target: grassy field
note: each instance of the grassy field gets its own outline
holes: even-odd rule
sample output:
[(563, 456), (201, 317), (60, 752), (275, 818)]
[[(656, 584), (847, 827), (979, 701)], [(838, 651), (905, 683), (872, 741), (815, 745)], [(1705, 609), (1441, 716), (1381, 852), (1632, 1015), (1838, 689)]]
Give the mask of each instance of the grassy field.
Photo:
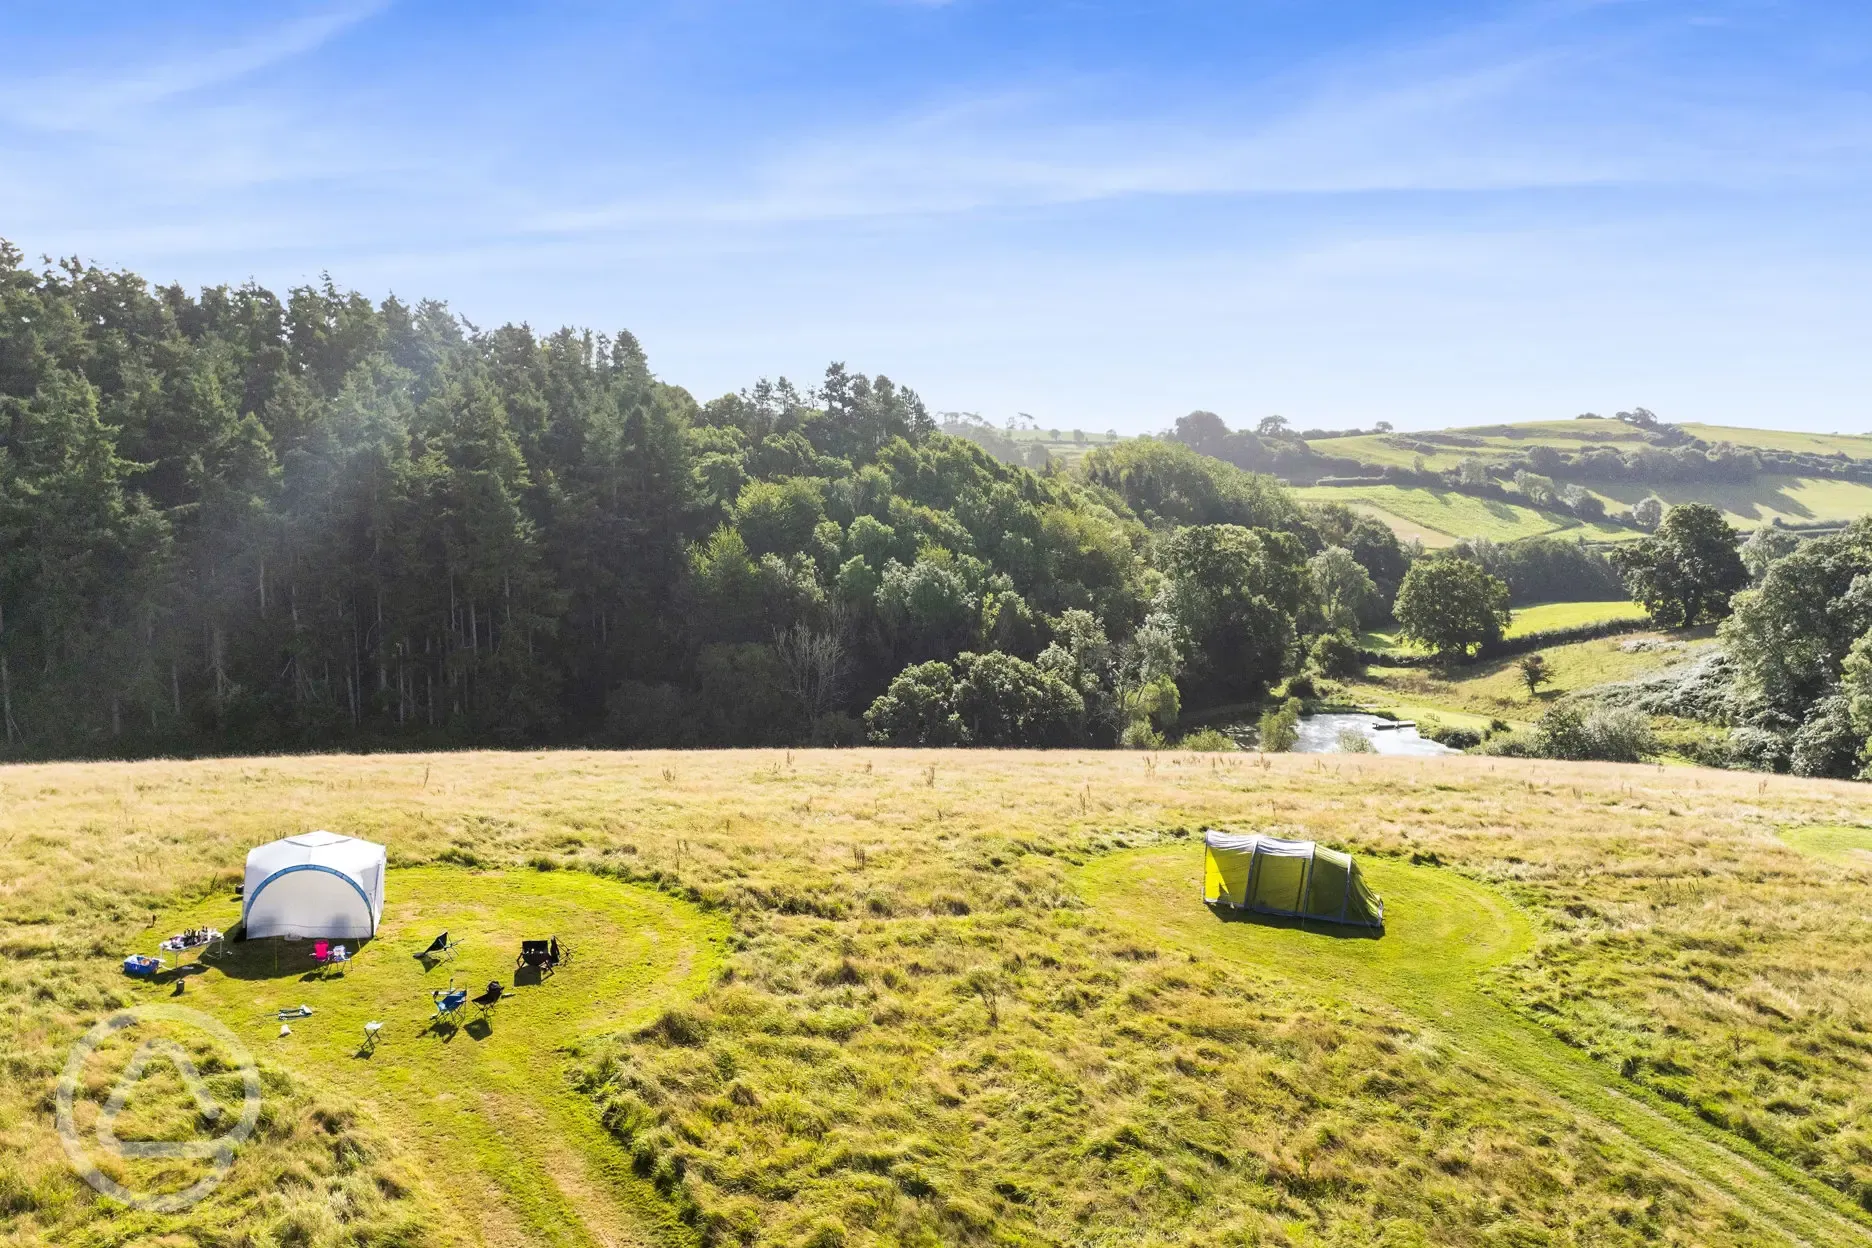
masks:
[(1829, 455), (1842, 453), (1853, 459), (1872, 459), (1872, 436), (1827, 434), (1717, 426), (1686, 422), (1681, 428), (1694, 436), (1712, 443), (1726, 441), (1741, 446), (1780, 451)]
[(1043, 446), (1051, 457), (1074, 465), (1090, 451), (1115, 444), (1125, 439), (1105, 431), (1082, 430), (1077, 432), (1083, 434), (1083, 440), (1074, 436), (1076, 431), (1069, 429), (1019, 429), (1006, 432), (1012, 439), (1023, 444), (1036, 442)]
[[(1859, 821), (1860, 786), (1748, 774), (1484, 759), (865, 750), (814, 752), (464, 754), (7, 767), (0, 776), (0, 1243), (11, 1245), (561, 1243), (1315, 1245), (1856, 1243), (1854, 1203), (1872, 1204), (1868, 869), (1802, 855), (1780, 837)], [(234, 1025), (259, 1058), (268, 1108), (218, 1193), (183, 1213), (129, 1215), (77, 1182), (50, 1128), (46, 1101), (71, 1042), (109, 1010), (153, 995), (118, 973), (121, 954), (192, 918), (222, 919), (247, 846), (320, 825), (385, 841), (393, 854), (390, 924), (339, 980), (238, 965), (190, 977), (182, 1000)], [(1305, 833), (1358, 851), (1391, 907), (1391, 929), (1376, 943), (1213, 920), (1186, 889), (1205, 822)], [(457, 974), (492, 977), (520, 931), (577, 931), (580, 955), (560, 979), (523, 987), (482, 1034), (424, 1032), (429, 982), (407, 951), (440, 922), (470, 931)], [(297, 996), (318, 1011), (281, 1039), (269, 1007)], [(386, 1035), (370, 1058), (354, 1056), (361, 1018), (385, 1015)]]
[[(1341, 502), (1380, 517), (1404, 540), (1420, 540), (1428, 547), (1447, 546), (1463, 538), (1481, 536), (1501, 543), (1539, 535), (1562, 534), (1603, 542), (1631, 541), (1644, 536), (1640, 531), (1601, 523), (1585, 524), (1572, 517), (1524, 506), (1425, 487), (1377, 486), (1311, 486), (1292, 491), (1302, 500)], [(1717, 507), (1737, 529), (1747, 531), (1776, 519), (1791, 525), (1843, 523), (1872, 511), (1872, 485), (1826, 478), (1764, 476), (1748, 484), (1596, 484), (1591, 487), (1611, 511), (1626, 509), (1654, 494), (1668, 505), (1697, 501)]]
[(1581, 627), (1614, 621), (1641, 620), (1646, 618), (1643, 608), (1628, 600), (1537, 604), (1515, 608), (1506, 635), (1511, 638), (1549, 630)]
[[(1759, 1155), (1741, 1159), (1696, 1116), (1662, 1099), (1634, 1097), (1629, 1083), (1487, 995), (1491, 971), (1530, 952), (1535, 940), (1528, 919), (1504, 895), (1443, 869), (1372, 859), (1363, 870), (1368, 882), (1385, 901), (1387, 929), (1382, 939), (1369, 939), (1324, 925), (1249, 916), (1213, 916), (1188, 905), (1192, 887), (1201, 888), (1187, 849), (1176, 847), (1106, 856), (1083, 871), (1088, 897), (1101, 910), (1197, 955), (1208, 954), (1253, 970), (1302, 977), (1339, 1009), (1395, 1010), (1423, 1029), (1437, 1031), (1468, 1060), (1542, 1090), (1522, 1103), (1519, 1111), (1560, 1131), (1566, 1131), (1564, 1107), (1598, 1122), (1622, 1143), (1640, 1150), (1686, 1188), (1721, 1194), (1729, 1219), (1760, 1229), (1778, 1226), (1805, 1239), (1855, 1238), (1866, 1232), (1840, 1209), (1835, 1195), (1792, 1168)], [(1503, 1241), (1539, 1241), (1554, 1218), (1544, 1199), (1564, 1198), (1535, 1166), (1519, 1183), (1527, 1208), (1510, 1214), (1496, 1230)], [(1406, 1059), (1364, 1075), (1400, 1089), (1426, 1090)], [(1357, 1141), (1318, 1160), (1348, 1181), (1357, 1181)], [(1216, 1105), (1256, 1095), (1251, 1074)]]
[[(1612, 526), (1583, 524), (1571, 517), (1540, 511), (1526, 506), (1475, 497), (1446, 490), (1385, 485), (1340, 487), (1322, 486), (1296, 488), (1293, 493), (1303, 501), (1360, 504), (1373, 509), (1389, 522), (1395, 520), (1443, 535), (1448, 540), (1483, 536), (1501, 542), (1564, 531), (1593, 540), (1617, 540), (1629, 534)], [(1412, 535), (1393, 522), (1401, 537)]]
[[(1515, 608), (1505, 636), (1512, 638), (1549, 630), (1580, 627), (1607, 622), (1645, 619), (1643, 608), (1627, 600), (1548, 603)], [(1399, 637), (1395, 624), (1361, 634), (1361, 642), (1368, 650), (1381, 651), (1423, 652)]]
[(1872, 867), (1872, 828), (1854, 825), (1814, 825), (1786, 829), (1782, 839), (1798, 851), (1842, 865)]
[(1394, 466), (1412, 469), (1421, 458), (1425, 468), (1443, 472), (1454, 468), (1475, 453), (1466, 449), (1447, 448), (1429, 453), (1418, 452), (1391, 445), (1385, 435), (1368, 434), (1307, 441), (1307, 446), (1319, 454), (1356, 460), (1361, 463), (1381, 467)]
[[(640, 1242), (639, 1227), (670, 1219), (652, 1184), (633, 1173), (606, 1134), (590, 1100), (577, 1094), (568, 1077), (567, 1056), (609, 1034), (651, 1023), (663, 1008), (696, 996), (717, 972), (726, 924), (666, 895), (577, 871), (489, 871), (447, 866), (391, 870), (386, 881), (388, 909), (378, 936), (336, 973), (316, 969), (306, 941), (260, 940), (232, 945), (225, 956), (193, 962), (190, 976), (171, 972), (132, 996), (164, 995), (171, 979), (186, 978), (185, 1004), (223, 1019), (250, 1047), (304, 1077), (320, 1078), (400, 1138), (411, 1160), (433, 1180), (443, 1207), (470, 1212), (479, 1229), (442, 1221), (439, 1235), (469, 1243), (497, 1239), (571, 1247)], [(224, 893), (162, 914), (136, 946), (149, 949), (167, 932), (203, 925), (231, 929), (239, 919), (239, 903)], [(519, 989), (491, 1011), (469, 1010), (451, 1023), (436, 1017), (431, 993), (455, 983), (477, 993), (494, 979)], [(519, 941), (555, 935), (575, 956), (551, 977), (514, 976)], [(410, 956), (444, 930), (463, 943), (448, 960), (429, 961)], [(276, 1010), (310, 1004), (316, 1012), (280, 1037)], [(369, 1020), (383, 1023), (374, 1045), (362, 1045)], [(325, 1221), (316, 1207), (301, 1214), (312, 1226)]]
[[(1455, 545), (1461, 539), (1356, 499), (1345, 504), (1355, 512), (1375, 517), (1391, 529), (1400, 540), (1407, 543), (1417, 542), (1429, 551)], [(1315, 498), (1310, 501), (1340, 501), (1328, 498)]]
[(1842, 523), (1872, 512), (1872, 485), (1828, 478), (1807, 478), (1764, 475), (1747, 484), (1702, 483), (1675, 485), (1596, 484), (1591, 488), (1612, 508), (1627, 508), (1653, 493), (1664, 503), (1703, 502), (1721, 509), (1734, 527), (1746, 531), (1776, 519), (1791, 525)]
[[(1447, 432), (1480, 439), (1481, 446), (1451, 446), (1423, 456), (1427, 466), (1442, 470), (1471, 457), (1487, 459), (1522, 453), (1536, 444), (1571, 452), (1607, 445), (1623, 451), (1645, 444), (1641, 431), (1613, 419), (1518, 422), (1507, 426), (1458, 427)], [(1872, 459), (1872, 435), (1843, 435), (1717, 426), (1686, 422), (1679, 426), (1686, 432), (1711, 444), (1722, 442), (1765, 450), (1825, 455), (1843, 454), (1854, 459)], [(1378, 466), (1412, 466), (1417, 453), (1387, 444), (1382, 435), (1360, 435), (1311, 441), (1307, 444), (1318, 453), (1351, 458)], [(1396, 435), (1408, 439), (1423, 438), (1424, 434), (1406, 431)], [(1513, 436), (1495, 431), (1504, 427), (1514, 430)]]
[[(1637, 429), (1612, 419), (1521, 422), (1507, 426), (1474, 426), (1443, 431), (1479, 440), (1479, 445), (1442, 446), (1430, 454), (1390, 445), (1383, 435), (1362, 435), (1309, 441), (1307, 445), (1320, 454), (1351, 458), (1373, 465), (1411, 467), (1421, 457), (1425, 467), (1440, 471), (1452, 469), (1470, 457), (1488, 460), (1522, 454), (1534, 445), (1546, 445), (1562, 451), (1577, 451), (1605, 445), (1624, 451), (1645, 443)], [(1425, 434), (1405, 432), (1396, 436), (1415, 441)], [(1495, 432), (1504, 427), (1515, 430), (1515, 436)]]
[[(1746, 531), (1776, 519), (1795, 525), (1844, 522), (1872, 512), (1872, 485), (1825, 478), (1765, 475), (1748, 484), (1700, 483), (1612, 483), (1591, 487), (1611, 510), (1625, 510), (1653, 493), (1668, 504), (1700, 502), (1720, 507), (1735, 526)], [(1603, 445), (1626, 451), (1644, 443), (1638, 431), (1613, 420), (1528, 422), (1511, 426), (1517, 437), (1494, 432), (1498, 425), (1448, 431), (1481, 439), (1478, 447), (1447, 447), (1427, 455), (1390, 445), (1379, 434), (1319, 440), (1308, 443), (1319, 453), (1356, 459), (1373, 467), (1412, 466), (1421, 458), (1426, 469), (1452, 470), (1465, 459), (1519, 456), (1538, 444), (1569, 452)], [(1571, 518), (1522, 506), (1465, 500), (1467, 505), (1443, 501), (1461, 496), (1401, 487), (1324, 487), (1342, 502), (1359, 498), (1382, 513), (1402, 537), (1441, 534), (1451, 538), (1482, 536), (1505, 541), (1575, 526)], [(1685, 424), (1685, 430), (1710, 442), (1730, 441), (1742, 446), (1872, 459), (1872, 436), (1830, 435)], [(1638, 533), (1605, 525), (1578, 526), (1591, 540), (1632, 540)], [(1310, 498), (1323, 487), (1308, 487), (1298, 493)]]
[(1625, 680), (1689, 659), (1713, 644), (1707, 628), (1674, 633), (1639, 632), (1549, 647), (1541, 651), (1552, 679), (1531, 699), (1516, 667), (1517, 658), (1509, 657), (1444, 668), (1371, 666), (1362, 679), (1344, 682), (1347, 693), (1366, 705), (1415, 718), (1427, 709), (1524, 722), (1538, 718), (1548, 704), (1562, 696), (1610, 682)]

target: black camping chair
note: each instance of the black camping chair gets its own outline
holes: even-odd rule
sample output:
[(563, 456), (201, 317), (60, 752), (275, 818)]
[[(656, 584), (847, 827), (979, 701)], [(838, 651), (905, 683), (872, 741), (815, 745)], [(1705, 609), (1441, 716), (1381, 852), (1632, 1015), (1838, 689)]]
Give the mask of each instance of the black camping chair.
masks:
[(529, 969), (541, 974), (551, 973), (556, 967), (559, 961), (557, 939), (547, 940), (523, 940), (521, 951), (516, 963), (518, 967)]
[(453, 958), (455, 949), (460, 941), (450, 941), (449, 933), (445, 930), (432, 941), (430, 945), (415, 956), (427, 962)]
[(477, 996), (471, 999), (471, 1003), (480, 1008), (484, 1015), (502, 1000), (505, 993), (504, 986), (498, 981), (490, 981), (485, 991)]

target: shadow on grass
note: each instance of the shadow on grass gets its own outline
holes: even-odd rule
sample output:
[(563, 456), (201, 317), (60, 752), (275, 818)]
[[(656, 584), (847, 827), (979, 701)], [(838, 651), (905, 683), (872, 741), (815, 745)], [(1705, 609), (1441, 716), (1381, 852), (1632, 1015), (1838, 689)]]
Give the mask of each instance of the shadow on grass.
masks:
[(1384, 937), (1384, 929), (1336, 923), (1327, 920), (1268, 914), (1211, 903), (1205, 903), (1213, 916), (1223, 923), (1239, 923), (1262, 927), (1299, 931), (1326, 938), (1346, 940), (1378, 940)]
[[(343, 977), (343, 964), (323, 966), (313, 958), (313, 942), (309, 940), (288, 941), (283, 936), (228, 942), (205, 962), (227, 977), (239, 980), (262, 980), (293, 977), (305, 981)], [(368, 938), (343, 942), (351, 958), (359, 957), (372, 941)]]
[(149, 982), (159, 985), (184, 982), (189, 977), (205, 973), (211, 966), (198, 961), (184, 964), (163, 970), (149, 977)]

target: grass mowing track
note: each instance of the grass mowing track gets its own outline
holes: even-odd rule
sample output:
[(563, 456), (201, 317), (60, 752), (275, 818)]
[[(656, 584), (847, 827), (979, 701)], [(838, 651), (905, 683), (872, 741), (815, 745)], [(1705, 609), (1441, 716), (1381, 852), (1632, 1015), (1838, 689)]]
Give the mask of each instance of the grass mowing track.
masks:
[[(402, 1138), (463, 1220), (437, 1230), (463, 1242), (564, 1246), (678, 1243), (691, 1239), (602, 1128), (591, 1101), (567, 1081), (567, 1055), (601, 1034), (644, 1024), (667, 1006), (695, 995), (714, 975), (726, 924), (664, 894), (575, 871), (476, 871), (453, 866), (390, 870), (382, 927), (346, 965), (321, 972), (311, 961), (312, 942), (270, 939), (232, 944), (222, 958), (196, 963), (180, 1002), (220, 1017), (252, 1051), (308, 1079), (331, 1081)], [(514, 992), (486, 1015), (470, 1006), (452, 1025), (437, 1024), (430, 993), (451, 983), (479, 994), (494, 979)], [(148, 934), (151, 947), (168, 932), (201, 925), (233, 928), (240, 904), (223, 895), (162, 916)], [(514, 973), (520, 940), (554, 935), (574, 954), (567, 966), (544, 979)], [(429, 962), (411, 955), (444, 929), (461, 942), (452, 959)], [(316, 1011), (280, 1037), (276, 1010), (304, 1003)], [(373, 1049), (362, 1046), (367, 1020), (384, 1024)], [(172, 973), (139, 996), (167, 999)]]
[(1754, 1224), (1793, 1244), (1865, 1244), (1872, 1222), (1836, 1193), (1786, 1165), (1714, 1130), (1679, 1108), (1620, 1084), (1613, 1073), (1511, 1012), (1482, 991), (1480, 972), (1526, 953), (1534, 941), (1528, 920), (1509, 900), (1450, 871), (1387, 860), (1366, 860), (1360, 865), (1369, 883), (1385, 900), (1387, 929), (1383, 935), (1280, 919), (1219, 917), (1200, 901), (1201, 849), (1193, 844), (1121, 852), (1094, 861), (1078, 872), (1078, 881), (1093, 907), (1156, 940), (1286, 976), (1297, 992), (1359, 1004), (1381, 1002), (1417, 1017), (1452, 1038), (1461, 1049), (1513, 1078), (1537, 1085), (1692, 1179), (1724, 1194)]

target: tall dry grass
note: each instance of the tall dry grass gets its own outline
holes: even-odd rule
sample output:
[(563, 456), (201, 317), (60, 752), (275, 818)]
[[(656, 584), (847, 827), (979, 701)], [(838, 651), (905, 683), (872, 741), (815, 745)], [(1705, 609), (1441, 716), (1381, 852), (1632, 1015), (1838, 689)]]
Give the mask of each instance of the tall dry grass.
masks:
[[(1186, 835), (1207, 822), (1281, 827), (1366, 852), (1435, 861), (1502, 887), (1528, 907), (1542, 933), (1535, 955), (1494, 977), (1500, 998), (1643, 1083), (1867, 1201), (1872, 1182), (1868, 1107), (1867, 874), (1797, 856), (1773, 835), (1785, 821), (1854, 821), (1865, 790), (1845, 784), (1704, 771), (1540, 762), (1016, 752), (468, 753), (0, 768), (0, 1209), (7, 1243), (122, 1243), (118, 1224), (68, 1175), (47, 1126), (49, 1082), (76, 1032), (124, 996), (115, 962), (165, 906), (234, 876), (250, 844), (320, 826), (387, 841), (395, 862), (593, 870), (667, 889), (730, 915), (737, 935), (724, 979), (696, 1002), (588, 1056), (582, 1079), (615, 1136), (704, 1239), (766, 1243), (1751, 1243), (1751, 1232), (1553, 1098), (1468, 1062), (1429, 1025), (1376, 1004), (1322, 1001), (1305, 984), (1166, 953), (1081, 905), (1069, 870), (1092, 854)], [(308, 1073), (269, 1072), (290, 1084), (295, 1108), (241, 1182), (166, 1230), (207, 1243), (386, 1243), (439, 1225), (394, 1122), (350, 1117)], [(355, 1147), (331, 1148), (319, 1113), (335, 1113)]]

